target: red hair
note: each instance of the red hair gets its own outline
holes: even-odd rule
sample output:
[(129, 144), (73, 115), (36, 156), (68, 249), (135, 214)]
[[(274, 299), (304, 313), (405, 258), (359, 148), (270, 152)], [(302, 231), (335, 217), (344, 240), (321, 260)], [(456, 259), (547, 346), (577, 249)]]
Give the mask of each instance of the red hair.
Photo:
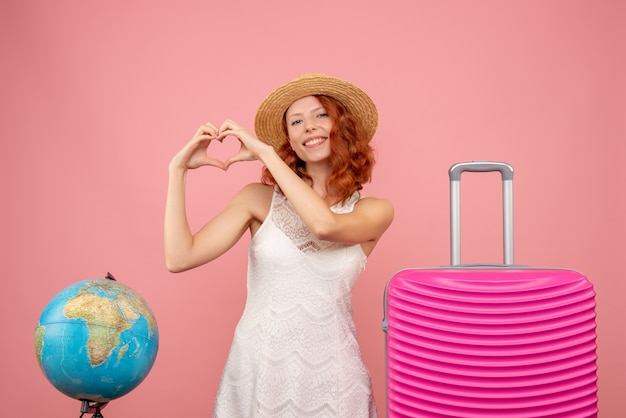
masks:
[[(326, 187), (327, 193), (330, 185), (339, 202), (343, 203), (348, 200), (354, 192), (362, 189), (363, 185), (371, 180), (371, 175), (375, 161), (373, 149), (369, 143), (369, 138), (361, 123), (344, 107), (342, 103), (330, 97), (322, 95), (315, 95), (335, 124), (330, 133), (330, 141), (331, 151), (330, 155), (331, 175)], [(277, 152), (287, 165), (303, 179), (310, 179), (305, 170), (305, 162), (300, 159), (286, 141)], [(261, 180), (264, 184), (275, 185), (276, 181), (267, 168), (263, 167)], [(284, 116), (283, 117), (283, 129), (287, 137), (287, 128)]]

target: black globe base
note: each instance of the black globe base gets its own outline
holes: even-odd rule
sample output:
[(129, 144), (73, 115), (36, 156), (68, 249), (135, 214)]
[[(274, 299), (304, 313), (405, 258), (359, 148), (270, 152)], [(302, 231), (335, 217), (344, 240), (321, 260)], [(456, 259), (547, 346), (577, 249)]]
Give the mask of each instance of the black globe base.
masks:
[(82, 418), (85, 413), (89, 413), (93, 414), (91, 418), (104, 418), (101, 413), (101, 409), (103, 409), (109, 402), (100, 403), (87, 400), (81, 400), (81, 410), (80, 408), (81, 413), (80, 418)]

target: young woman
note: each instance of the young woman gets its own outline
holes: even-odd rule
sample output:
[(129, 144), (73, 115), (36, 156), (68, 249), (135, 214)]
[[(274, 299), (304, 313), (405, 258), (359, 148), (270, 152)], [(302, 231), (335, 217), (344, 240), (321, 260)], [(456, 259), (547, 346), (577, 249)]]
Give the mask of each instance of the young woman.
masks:
[[(377, 126), (377, 110), (369, 96), (351, 83), (321, 74), (306, 74), (277, 88), (260, 104), (255, 121), (256, 137), (234, 121), (228, 119), (219, 126), (207, 122), (170, 162), (164, 229), (165, 257), (168, 270), (180, 272), (205, 264), (225, 253), (249, 230), (251, 237), (248, 260), (248, 293), (245, 308), (237, 328), (221, 380), (214, 409), (214, 417), (375, 417), (376, 413), (369, 374), (361, 358), (351, 309), (351, 291), (370, 254), (393, 219), (393, 207), (387, 200), (360, 196), (362, 185), (370, 180), (374, 159), (370, 142)], [(262, 182), (244, 186), (223, 210), (195, 233), (190, 230), (185, 211), (185, 184), (188, 170), (208, 165), (226, 170), (232, 163), (258, 159), (263, 165)], [(212, 158), (206, 151), (211, 141), (219, 141), (228, 136), (235, 136), (241, 143), (239, 152), (224, 162)]]

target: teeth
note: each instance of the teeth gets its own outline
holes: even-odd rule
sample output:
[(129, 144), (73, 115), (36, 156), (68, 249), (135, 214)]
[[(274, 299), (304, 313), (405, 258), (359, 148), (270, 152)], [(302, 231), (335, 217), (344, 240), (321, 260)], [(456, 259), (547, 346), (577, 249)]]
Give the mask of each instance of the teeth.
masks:
[(324, 141), (324, 139), (322, 138), (316, 138), (305, 142), (305, 146), (309, 146), (316, 145)]

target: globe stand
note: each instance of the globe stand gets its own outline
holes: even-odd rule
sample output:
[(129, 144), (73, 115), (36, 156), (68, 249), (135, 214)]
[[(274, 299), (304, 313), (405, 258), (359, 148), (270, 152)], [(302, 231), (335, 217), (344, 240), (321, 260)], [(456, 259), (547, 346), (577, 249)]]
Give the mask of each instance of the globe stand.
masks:
[(82, 404), (81, 405), (81, 413), (80, 418), (82, 418), (85, 413), (89, 413), (93, 414), (91, 418), (104, 418), (100, 411), (108, 404), (108, 402), (100, 403), (96, 402), (92, 403), (88, 400), (81, 400)]

